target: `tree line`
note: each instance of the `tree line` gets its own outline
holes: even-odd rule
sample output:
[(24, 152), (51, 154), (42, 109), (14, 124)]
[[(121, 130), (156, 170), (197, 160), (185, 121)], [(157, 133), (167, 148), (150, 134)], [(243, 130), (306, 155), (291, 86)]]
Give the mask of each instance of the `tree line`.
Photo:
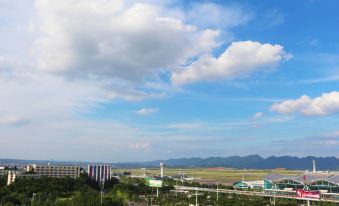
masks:
[[(167, 179), (164, 180), (164, 187), (159, 188), (159, 197), (156, 196), (156, 188), (151, 188), (146, 185), (144, 179), (139, 179), (124, 177), (119, 180), (113, 179), (104, 183), (104, 191), (101, 205), (101, 190), (100, 185), (85, 174), (81, 174), (79, 178), (75, 179), (69, 178), (58, 178), (42, 177), (37, 179), (29, 178), (18, 178), (12, 185), (6, 186), (6, 177), (0, 177), (0, 206), (16, 206), (14, 205), (38, 206), (125, 206), (132, 202), (144, 205), (152, 205), (177, 206), (182, 205), (186, 206), (191, 204), (195, 205), (196, 197), (200, 206), (211, 205), (222, 206), (226, 205), (233, 206), (259, 206), (270, 205), (273, 203), (268, 198), (248, 196), (233, 194), (219, 194), (217, 199), (216, 193), (201, 192), (196, 196), (195, 192), (189, 193), (179, 193), (173, 190), (175, 185), (181, 185), (201, 187), (211, 187), (215, 188), (215, 185), (202, 185), (198, 183), (184, 182)], [(277, 206), (296, 206), (301, 203), (295, 200), (278, 199), (276, 201)], [(327, 206), (336, 205), (329, 203), (320, 203), (317, 205)], [(219, 188), (229, 188), (220, 184)]]

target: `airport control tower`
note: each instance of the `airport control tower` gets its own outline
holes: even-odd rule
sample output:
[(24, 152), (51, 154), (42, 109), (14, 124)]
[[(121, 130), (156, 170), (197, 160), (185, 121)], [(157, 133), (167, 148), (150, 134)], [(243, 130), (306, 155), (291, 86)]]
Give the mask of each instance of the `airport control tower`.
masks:
[(164, 171), (165, 163), (161, 162), (160, 163), (160, 175), (162, 179), (164, 176)]
[(316, 170), (316, 164), (315, 160), (311, 161), (313, 162), (313, 173), (314, 173), (318, 172)]

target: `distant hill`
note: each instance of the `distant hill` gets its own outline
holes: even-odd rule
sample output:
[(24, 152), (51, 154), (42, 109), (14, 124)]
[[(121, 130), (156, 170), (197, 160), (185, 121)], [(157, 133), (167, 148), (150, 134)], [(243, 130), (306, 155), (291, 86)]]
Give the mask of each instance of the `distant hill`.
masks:
[(239, 157), (241, 156), (220, 157), (198, 158), (187, 158), (173, 159), (163, 160), (144, 162), (130, 162), (116, 163), (116, 165), (123, 167), (158, 167), (160, 161), (164, 161), (167, 166), (172, 167), (225, 167), (247, 169), (268, 169), (283, 168), (297, 170), (312, 170), (312, 161), (315, 160), (316, 164), (317, 170), (339, 170), (339, 159), (335, 157), (314, 157), (310, 156), (306, 157), (280, 156), (271, 156), (267, 158), (264, 158), (258, 155), (248, 155), (250, 156)]
[[(165, 162), (166, 166), (171, 167), (223, 167), (247, 169), (270, 169), (283, 168), (297, 170), (312, 170), (312, 161), (315, 159), (317, 170), (339, 170), (339, 159), (335, 157), (314, 157), (310, 156), (306, 157), (280, 156), (271, 156), (267, 158), (264, 158), (258, 155), (250, 155), (248, 156), (213, 157), (205, 158), (185, 158), (140, 162), (130, 162), (110, 163), (116, 167), (159, 167), (160, 161)], [(13, 165), (38, 164), (45, 164), (49, 163), (55, 165), (59, 165), (63, 164), (68, 165), (79, 165), (85, 168), (91, 162), (71, 161), (39, 160), (28, 160), (6, 159), (0, 159), (0, 165)], [(105, 164), (98, 162), (94, 164)]]

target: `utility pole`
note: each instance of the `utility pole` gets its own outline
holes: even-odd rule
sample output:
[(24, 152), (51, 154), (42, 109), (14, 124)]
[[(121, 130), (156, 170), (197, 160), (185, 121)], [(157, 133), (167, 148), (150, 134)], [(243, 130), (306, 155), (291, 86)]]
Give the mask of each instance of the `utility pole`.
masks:
[(177, 185), (178, 187), (177, 183), (177, 179), (176, 182), (176, 198), (177, 196)]
[(196, 187), (196, 206), (198, 206), (198, 191)]
[(101, 206), (103, 203), (103, 194), (104, 184), (104, 180), (101, 180)]
[(31, 203), (31, 205), (33, 205), (36, 195), (36, 193), (33, 193)]
[(273, 205), (277, 205), (275, 203), (276, 189), (276, 183), (274, 186), (274, 191), (273, 195), (274, 193), (273, 200)]
[(218, 203), (219, 195), (218, 196), (219, 192), (218, 183), (217, 184), (217, 201)]
[(311, 201), (309, 200), (307, 200), (307, 206), (311, 206)]

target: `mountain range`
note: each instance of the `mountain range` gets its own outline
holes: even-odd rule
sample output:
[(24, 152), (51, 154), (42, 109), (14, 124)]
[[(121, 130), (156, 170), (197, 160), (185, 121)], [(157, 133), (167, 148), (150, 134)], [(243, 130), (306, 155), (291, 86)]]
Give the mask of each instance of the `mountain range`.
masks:
[(204, 158), (185, 158), (162, 160), (143, 162), (128, 162), (116, 163), (116, 165), (123, 167), (159, 167), (159, 162), (163, 162), (169, 167), (224, 167), (246, 169), (268, 169), (283, 168), (297, 170), (312, 170), (313, 166), (312, 161), (315, 160), (317, 170), (339, 170), (339, 159), (335, 157), (317, 157), (309, 156), (305, 157), (283, 156), (272, 156), (265, 158), (258, 155), (251, 155), (247, 156), (214, 157)]
[[(258, 155), (251, 155), (247, 156), (212, 157), (204, 158), (195, 157), (193, 158), (183, 158), (163, 160), (159, 160), (140, 162), (130, 162), (106, 163), (107, 164), (111, 164), (117, 167), (131, 168), (134, 167), (159, 167), (159, 162), (164, 162), (167, 167), (187, 168), (188, 167), (223, 167), (245, 169), (271, 169), (282, 168), (294, 170), (312, 170), (312, 161), (315, 160), (317, 170), (339, 170), (339, 159), (335, 157), (317, 157), (309, 156), (305, 157), (283, 156), (272, 156), (265, 158)], [(29, 160), (7, 159), (0, 159), (0, 165), (14, 165), (37, 164), (48, 164), (46, 163), (54, 164), (79, 165), (86, 168), (88, 164), (104, 164), (104, 163), (97, 162), (71, 161), (40, 160)]]

